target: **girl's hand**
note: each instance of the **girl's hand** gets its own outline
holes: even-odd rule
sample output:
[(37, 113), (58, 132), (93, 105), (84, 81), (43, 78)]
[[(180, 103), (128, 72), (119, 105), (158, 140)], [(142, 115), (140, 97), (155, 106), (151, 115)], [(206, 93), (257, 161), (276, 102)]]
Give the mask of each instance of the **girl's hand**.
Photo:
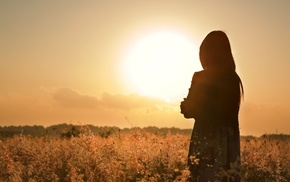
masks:
[(181, 102), (180, 105), (181, 112), (184, 116), (184, 117), (188, 119), (190, 118), (194, 118), (192, 114), (193, 114), (191, 108), (192, 106), (190, 104), (187, 99), (183, 99), (185, 100)]
[(186, 99), (183, 100), (185, 101), (182, 101), (180, 105), (181, 113), (184, 114), (188, 112), (189, 111), (189, 107), (188, 103)]

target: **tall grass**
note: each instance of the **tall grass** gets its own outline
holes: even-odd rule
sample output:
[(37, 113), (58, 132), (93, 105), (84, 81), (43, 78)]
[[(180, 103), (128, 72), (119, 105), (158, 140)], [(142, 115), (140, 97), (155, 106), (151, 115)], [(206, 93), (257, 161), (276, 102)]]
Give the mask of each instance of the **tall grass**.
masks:
[[(157, 135), (139, 130), (134, 130), (128, 133), (116, 134), (105, 137), (97, 136), (90, 133), (83, 134), (79, 137), (73, 137), (69, 139), (65, 139), (49, 137), (44, 137), (38, 138), (19, 135), (9, 139), (0, 140), (0, 181), (90, 181), (178, 181), (186, 181), (189, 176), (189, 172), (186, 167), (189, 142), (189, 136), (178, 134)], [(242, 165), (241, 176), (243, 181), (290, 181), (290, 145), (289, 140), (277, 140), (265, 138), (261, 139), (241, 140), (241, 157)]]

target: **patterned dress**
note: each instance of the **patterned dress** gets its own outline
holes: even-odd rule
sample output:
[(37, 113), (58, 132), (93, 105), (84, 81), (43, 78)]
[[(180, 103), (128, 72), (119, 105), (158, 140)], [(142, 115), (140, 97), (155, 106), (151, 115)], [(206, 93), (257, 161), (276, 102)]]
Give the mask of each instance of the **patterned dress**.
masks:
[(240, 154), (240, 143), (238, 117), (240, 101), (240, 79), (235, 71), (219, 72), (213, 72), (208, 70), (204, 70), (199, 72), (194, 73), (191, 86), (187, 97), (181, 104), (181, 112), (184, 114), (185, 118), (194, 118), (195, 122), (190, 143), (188, 158), (188, 163), (191, 174), (191, 181), (201, 182), (216, 181), (240, 181), (239, 170), (240, 164), (239, 160)]

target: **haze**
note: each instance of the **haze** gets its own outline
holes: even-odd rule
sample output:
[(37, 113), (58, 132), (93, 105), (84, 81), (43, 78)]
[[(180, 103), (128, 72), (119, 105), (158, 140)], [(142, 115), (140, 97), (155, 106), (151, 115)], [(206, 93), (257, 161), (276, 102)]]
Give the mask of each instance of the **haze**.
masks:
[[(198, 54), (198, 47), (206, 34), (213, 30), (218, 29), (225, 31), (229, 37), (237, 67), (237, 71), (243, 81), (245, 92), (245, 97), (241, 106), (240, 119), (241, 135), (260, 135), (266, 133), (290, 133), (289, 123), (290, 119), (290, 81), (290, 57), (289, 53), (290, 41), (290, 26), (289, 22), (290, 14), (290, 1), (272, 1), (268, 0), (244, 1), (203, 1), (181, 0), (138, 1), (134, 0), (114, 1), (109, 0), (83, 1), (72, 0), (56, 1), (39, 1), (35, 0), (27, 1), (0, 1), (0, 125), (49, 125), (62, 123), (103, 125), (123, 127), (137, 126), (142, 127), (147, 126), (192, 128), (194, 121), (185, 119), (179, 112), (179, 101), (186, 95), (191, 79), (191, 75), (186, 79), (180, 81), (180, 87), (172, 84), (172, 88), (182, 88), (184, 94), (177, 95), (175, 100), (169, 102), (163, 98), (149, 97), (137, 91), (124, 76), (123, 66), (126, 55), (137, 41), (150, 34), (160, 31), (168, 31), (177, 33), (185, 37), (197, 47), (192, 54)], [(198, 60), (193, 60), (194, 64), (198, 65)], [(196, 68), (192, 68), (192, 75)]]

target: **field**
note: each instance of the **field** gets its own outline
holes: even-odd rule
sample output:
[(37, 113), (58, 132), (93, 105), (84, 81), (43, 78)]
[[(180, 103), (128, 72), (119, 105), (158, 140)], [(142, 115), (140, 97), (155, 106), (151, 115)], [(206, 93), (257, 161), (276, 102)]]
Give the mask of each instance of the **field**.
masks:
[[(10, 138), (3, 138), (0, 142), (0, 181), (65, 181), (113, 181), (186, 181), (190, 172), (186, 169), (187, 157), (187, 152), (189, 144), (189, 136), (182, 134), (173, 134), (169, 132), (166, 134), (159, 134), (136, 129), (126, 133), (115, 133), (104, 136), (96, 135), (87, 131), (77, 137), (64, 138), (58, 137), (34, 137), (20, 134)], [(243, 181), (278, 181), (276, 182), (290, 181), (290, 140), (286, 139), (276, 139), (265, 137), (241, 139), (241, 160), (242, 164), (241, 175)], [(222, 175), (228, 175), (233, 171), (228, 171)]]

